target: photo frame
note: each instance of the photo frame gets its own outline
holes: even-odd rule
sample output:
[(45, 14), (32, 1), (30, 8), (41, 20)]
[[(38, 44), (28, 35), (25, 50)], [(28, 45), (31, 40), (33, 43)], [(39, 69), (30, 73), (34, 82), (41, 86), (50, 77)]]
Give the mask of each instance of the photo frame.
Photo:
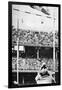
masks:
[(54, 4), (38, 3), (20, 2), (10, 2), (12, 1), (8, 2), (8, 88), (15, 88), (26, 87), (43, 86), (49, 86), (60, 85), (60, 4)]

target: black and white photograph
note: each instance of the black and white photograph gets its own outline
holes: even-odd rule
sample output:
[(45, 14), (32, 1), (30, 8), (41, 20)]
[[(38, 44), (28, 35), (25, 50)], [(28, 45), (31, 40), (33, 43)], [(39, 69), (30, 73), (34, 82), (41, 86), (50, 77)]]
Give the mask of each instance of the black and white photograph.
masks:
[(9, 17), (9, 23), (8, 21), (9, 29), (9, 36), (8, 34), (9, 40), (9, 55), (8, 64), (9, 62), (8, 69), (8, 87), (11, 88), (21, 87), (42, 86), (59, 85), (60, 85), (60, 5), (58, 4), (50, 4), (34, 3), (14, 2), (10, 2), (8, 3), (9, 11), (8, 9)]

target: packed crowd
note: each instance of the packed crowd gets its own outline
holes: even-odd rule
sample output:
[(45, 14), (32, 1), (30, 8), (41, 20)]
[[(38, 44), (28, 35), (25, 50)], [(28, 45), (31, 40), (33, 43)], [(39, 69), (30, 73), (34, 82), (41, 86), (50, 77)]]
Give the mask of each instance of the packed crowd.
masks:
[[(51, 58), (47, 59), (49, 58), (42, 58), (42, 60), (38, 60), (33, 58), (32, 59), (28, 58), (20, 58), (18, 62), (18, 66), (19, 68), (18, 69), (21, 70), (40, 70), (40, 68), (42, 65), (42, 63), (45, 63), (48, 68), (48, 70), (52, 70), (53, 72), (53, 59)], [(12, 58), (12, 68), (13, 70), (17, 70), (17, 63), (17, 59), (16, 58)], [(58, 62), (56, 60), (56, 72), (58, 69)]]
[[(37, 45), (50, 46), (52, 47), (53, 45), (53, 32), (47, 33), (49, 32), (34, 32), (29, 30), (25, 31), (27, 30), (20, 30), (16, 31), (16, 29), (13, 29), (12, 32), (12, 44), (16, 43), (17, 39), (18, 36), (19, 38), (19, 43), (23, 44), (27, 44), (31, 45), (29, 44)], [(55, 45), (57, 48), (58, 44), (58, 33), (59, 32), (55, 31)]]

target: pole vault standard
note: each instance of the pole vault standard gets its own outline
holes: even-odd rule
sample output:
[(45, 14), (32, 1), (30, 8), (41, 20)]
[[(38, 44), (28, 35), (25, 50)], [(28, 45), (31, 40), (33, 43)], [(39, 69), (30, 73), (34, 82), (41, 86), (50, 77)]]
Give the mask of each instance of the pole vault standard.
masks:
[[(17, 35), (17, 81), (14, 81), (14, 84), (19, 85), (19, 63), (18, 65), (19, 59), (19, 31), (18, 33), (19, 29), (19, 15), (17, 13), (15, 14), (17, 17), (17, 25), (16, 29)], [(12, 9), (15, 10), (16, 12), (20, 12), (19, 11), (18, 9)], [(12, 11), (12, 13), (13, 13), (13, 12)]]
[[(16, 13), (17, 17), (17, 29), (16, 27), (17, 35), (17, 81), (14, 81), (14, 84), (20, 85), (19, 82), (19, 63), (18, 65), (19, 59), (19, 15), (17, 14)], [(23, 79), (23, 85), (24, 83), (24, 77)], [(16, 9), (16, 11), (17, 11), (17, 10)], [(19, 12), (19, 11), (18, 10), (18, 12)]]
[(18, 34), (19, 24), (19, 20), (17, 16), (17, 83), (19, 83), (19, 70), (18, 72), (19, 67), (18, 63), (19, 59), (19, 38)]
[[(17, 18), (17, 25), (16, 29), (17, 35), (17, 81), (14, 81), (14, 84), (19, 84), (19, 69), (18, 71), (19, 67), (19, 63), (18, 65), (19, 57), (19, 31), (18, 33), (19, 29), (19, 21), (18, 14), (16, 14)], [(20, 11), (15, 10), (18, 12)]]
[[(56, 8), (54, 6), (53, 11), (53, 69), (55, 73), (55, 10)], [(55, 81), (55, 76), (54, 79)]]
[(16, 27), (17, 35), (17, 81), (14, 81), (14, 84), (19, 84), (19, 69), (18, 71), (19, 67), (18, 63), (19, 59), (19, 32), (18, 34), (19, 27), (19, 23), (18, 14), (17, 16), (17, 29)]

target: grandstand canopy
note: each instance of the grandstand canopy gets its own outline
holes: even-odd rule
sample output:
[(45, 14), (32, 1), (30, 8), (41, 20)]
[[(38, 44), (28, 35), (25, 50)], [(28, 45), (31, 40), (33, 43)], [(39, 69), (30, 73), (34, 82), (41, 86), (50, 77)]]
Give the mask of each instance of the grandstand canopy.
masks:
[[(17, 20), (19, 20), (19, 29), (27, 30), (38, 31), (42, 31), (49, 32), (54, 31), (52, 30), (58, 31), (58, 8), (56, 7), (47, 7), (43, 6), (39, 7), (40, 6), (34, 6), (32, 7), (28, 5), (13, 5), (12, 8), (12, 26), (14, 26), (14, 28), (17, 28)], [(47, 13), (45, 13), (46, 10)]]

